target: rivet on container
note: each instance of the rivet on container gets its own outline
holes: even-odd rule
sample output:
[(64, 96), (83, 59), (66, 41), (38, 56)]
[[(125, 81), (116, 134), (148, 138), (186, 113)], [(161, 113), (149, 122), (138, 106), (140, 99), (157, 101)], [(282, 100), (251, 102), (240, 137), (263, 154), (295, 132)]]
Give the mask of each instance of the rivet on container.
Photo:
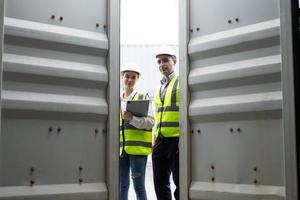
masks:
[(259, 170), (257, 169), (259, 168), (255, 167), (252, 169), (256, 172)]
[(193, 128), (191, 131), (192, 135), (194, 132)]
[(61, 15), (59, 18), (60, 21), (63, 21), (63, 17)]
[(59, 126), (57, 129), (57, 132), (58, 134), (61, 133), (61, 129), (62, 130)]
[(96, 133), (94, 134), (98, 134), (99, 130), (96, 128), (94, 132)]
[(96, 27), (99, 28), (100, 24), (98, 23), (96, 23)]
[(81, 178), (79, 178), (78, 182), (79, 180), (79, 184), (82, 184), (83, 183), (83, 179)]
[(50, 18), (53, 19), (55, 19), (55, 15), (53, 13)]
[(235, 18), (235, 21), (238, 22), (239, 22), (239, 18)]
[(193, 31), (193, 29), (190, 29), (191, 34)]
[(239, 128), (237, 128), (237, 132), (241, 132), (241, 129)]
[(53, 131), (53, 128), (51, 127), (49, 127), (48, 131), (49, 129), (49, 133)]
[(197, 131), (199, 135), (201, 132), (201, 130), (199, 129)]
[(35, 182), (34, 180), (30, 180), (30, 186), (32, 186), (36, 183)]
[(107, 25), (103, 25), (103, 28), (106, 29), (107, 27)]
[(104, 129), (103, 128), (102, 133), (106, 133), (106, 129)]
[(229, 130), (232, 134), (233, 132), (233, 128), (230, 128)]
[(253, 182), (256, 186), (258, 184), (258, 180), (255, 179)]
[(82, 172), (83, 168), (84, 167), (80, 166), (78, 168), (79, 172)]
[(198, 27), (197, 26), (196, 31), (199, 31), (201, 29)]
[(215, 170), (215, 166), (213, 165), (209, 168), (211, 168), (211, 170)]
[(30, 174), (31, 174), (35, 171), (34, 167), (30, 167)]
[(213, 183), (215, 181), (215, 177), (212, 177), (211, 180)]
[(230, 20), (228, 20), (228, 23), (231, 24), (233, 22)]

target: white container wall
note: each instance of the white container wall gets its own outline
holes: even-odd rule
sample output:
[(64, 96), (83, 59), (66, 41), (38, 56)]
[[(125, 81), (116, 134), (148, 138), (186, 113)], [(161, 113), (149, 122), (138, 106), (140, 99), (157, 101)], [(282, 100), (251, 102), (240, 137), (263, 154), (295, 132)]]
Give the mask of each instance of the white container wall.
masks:
[[(249, 1), (245, 0), (215, 1), (207, 0), (200, 1), (194, 0), (189, 0), (189, 10), (186, 14), (189, 19), (188, 63), (190, 68), (188, 75), (188, 84), (190, 95), (188, 111), (190, 127), (190, 133), (186, 134), (182, 141), (190, 141), (190, 167), (190, 176), (189, 199), (284, 199), (285, 195), (284, 172), (284, 151), (281, 113), (282, 109), (281, 70), (279, 1), (259, 0)], [(183, 43), (180, 47), (184, 47)]]
[[(286, 199), (289, 200), (298, 199), (299, 195), (298, 185), (299, 175), (299, 155), (297, 155), (297, 151), (299, 144), (299, 139), (297, 136), (297, 130), (299, 130), (299, 113), (296, 103), (299, 98), (299, 88), (296, 80), (299, 78), (299, 71), (297, 71), (299, 60), (299, 50), (299, 39), (300, 35), (299, 22), (299, 2), (290, 0), (289, 1), (281, 0), (280, 3), (280, 20), (281, 32), (280, 36), (281, 42), (282, 68), (282, 81), (283, 103), (283, 107), (282, 111), (283, 119), (284, 144), (285, 150), (285, 177)], [(298, 11), (298, 16), (294, 13)]]
[[(110, 77), (108, 72), (119, 66), (119, 53), (115, 54), (114, 63), (109, 60), (119, 47), (119, 38), (116, 34), (116, 49), (110, 49), (108, 37), (112, 31), (108, 24), (112, 22), (110, 18), (112, 11), (116, 18), (119, 14), (117, 10), (107, 10), (114, 1), (98, 0), (77, 1), (71, 0), (28, 0), (24, 1), (10, 0), (5, 2), (4, 29), (4, 37), (3, 66), (3, 75), (1, 97), (2, 102), (1, 135), (0, 199), (108, 199), (108, 190), (117, 180), (109, 180), (106, 173), (118, 174), (115, 167), (107, 169), (110, 165), (110, 160), (107, 156), (110, 151), (108, 148), (113, 148), (108, 140), (111, 127), (107, 127), (109, 108), (108, 103), (114, 92), (108, 93), (109, 78), (118, 79), (118, 73)], [(119, 22), (115, 21), (117, 28), (113, 33), (119, 33)], [(113, 186), (111, 193), (116, 193), (117, 187)], [(118, 88), (116, 88), (114, 97), (118, 95)], [(116, 153), (118, 148), (116, 143), (114, 148)], [(0, 8), (3, 9), (2, 0)], [(119, 8), (117, 3), (114, 8)], [(114, 38), (115, 34), (109, 37)]]
[[(3, 29), (4, 19), (4, 0), (0, 0), (0, 77), (2, 77), (3, 68), (2, 61), (3, 43), (4, 33)], [(1, 131), (0, 134), (0, 185), (2, 182), (2, 177), (1, 175), (3, 162), (1, 161), (3, 160), (2, 155), (2, 142)], [(2, 88), (2, 78), (0, 78), (0, 88)], [(0, 99), (1, 97), (2, 92), (0, 89)], [(0, 110), (0, 118), (1, 116), (1, 109)], [(0, 124), (0, 129), (1, 127), (1, 122)], [(1, 104), (0, 106), (1, 107)]]

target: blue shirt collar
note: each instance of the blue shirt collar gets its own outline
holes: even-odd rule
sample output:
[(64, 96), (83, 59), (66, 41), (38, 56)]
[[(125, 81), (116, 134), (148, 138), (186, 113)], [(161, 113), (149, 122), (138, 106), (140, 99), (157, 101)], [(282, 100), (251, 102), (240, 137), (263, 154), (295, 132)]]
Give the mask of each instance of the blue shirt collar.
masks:
[(162, 81), (160, 81), (162, 85), (163, 85), (169, 82), (172, 78), (176, 76), (176, 72), (175, 71), (171, 72), (166, 78), (165, 76), (160, 80)]

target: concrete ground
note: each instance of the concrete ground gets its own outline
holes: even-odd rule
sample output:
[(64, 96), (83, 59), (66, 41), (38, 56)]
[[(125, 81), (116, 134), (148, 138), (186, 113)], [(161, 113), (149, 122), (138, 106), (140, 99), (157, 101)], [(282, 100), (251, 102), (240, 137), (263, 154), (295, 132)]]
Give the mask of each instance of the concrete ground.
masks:
[[(151, 156), (148, 156), (148, 160), (146, 168), (146, 181), (145, 179), (146, 185), (146, 189), (148, 200), (156, 200), (156, 198), (153, 181), (153, 174), (152, 167)], [(134, 190), (132, 180), (130, 186), (129, 191), (129, 195), (128, 200), (136, 200), (136, 198)], [(170, 181), (171, 182), (171, 186), (172, 194), (173, 194), (175, 187), (174, 183), (173, 185), (172, 177)], [(174, 200), (174, 197), (173, 198)]]

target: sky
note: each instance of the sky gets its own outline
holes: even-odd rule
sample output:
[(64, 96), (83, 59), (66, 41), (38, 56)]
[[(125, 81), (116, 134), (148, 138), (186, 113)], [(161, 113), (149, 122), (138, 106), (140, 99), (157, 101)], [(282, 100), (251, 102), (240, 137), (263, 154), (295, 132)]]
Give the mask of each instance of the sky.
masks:
[(144, 45), (153, 44), (178, 44), (178, 0), (121, 0), (121, 45), (135, 45), (140, 44)]

